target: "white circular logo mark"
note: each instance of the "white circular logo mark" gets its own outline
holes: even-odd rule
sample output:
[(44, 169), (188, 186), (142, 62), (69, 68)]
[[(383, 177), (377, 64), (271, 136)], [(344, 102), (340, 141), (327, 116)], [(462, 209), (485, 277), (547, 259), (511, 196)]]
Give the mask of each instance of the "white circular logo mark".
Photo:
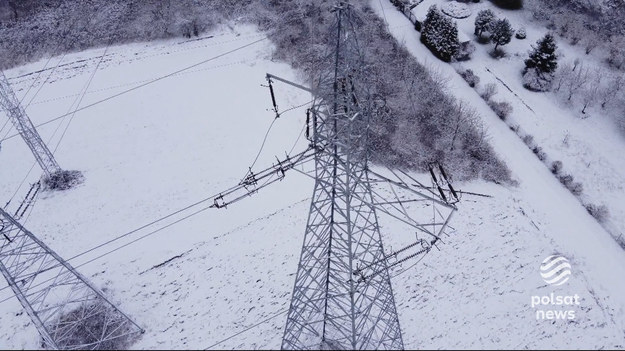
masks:
[(540, 267), (540, 273), (544, 281), (548, 284), (552, 285), (557, 286), (561, 285), (565, 283), (569, 280), (571, 273), (571, 266), (569, 263), (568, 259), (560, 255), (553, 255), (546, 258), (542, 263)]

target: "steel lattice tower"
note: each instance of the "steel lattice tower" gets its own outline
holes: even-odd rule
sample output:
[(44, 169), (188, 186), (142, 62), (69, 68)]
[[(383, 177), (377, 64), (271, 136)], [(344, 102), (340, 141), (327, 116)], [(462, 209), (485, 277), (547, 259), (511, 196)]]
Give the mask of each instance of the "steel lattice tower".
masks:
[(84, 277), (0, 207), (0, 230), (2, 242), (0, 248), (0, 270), (23, 307), (40, 333), (45, 347), (52, 349), (111, 349), (124, 348), (126, 342), (143, 331), (140, 327), (124, 314)]
[[(296, 280), (282, 344), (282, 349), (307, 349), (311, 348), (336, 349), (403, 349), (403, 343), (390, 280), (386, 264), (368, 172), (369, 147), (367, 142), (369, 121), (373, 107), (367, 91), (363, 87), (366, 81), (357, 40), (352, 28), (351, 10), (348, 5), (342, 4), (336, 7), (337, 25), (337, 43), (332, 91), (321, 92), (325, 101), (332, 101), (328, 109), (320, 108), (312, 111), (317, 120), (314, 144), (324, 147), (315, 157), (316, 178)], [(380, 273), (368, 279), (359, 279), (353, 273), (363, 266)]]
[[(389, 118), (384, 97), (370, 91), (372, 75), (361, 47), (356, 29), (361, 21), (347, 2), (340, 2), (334, 8), (336, 19), (333, 32), (336, 37), (335, 49), (320, 62), (320, 76), (313, 87), (308, 88), (271, 74), (267, 74), (274, 110), (279, 115), (272, 84), (275, 80), (312, 93), (316, 99), (307, 114), (306, 134), (310, 142), (308, 149), (256, 173), (251, 170), (240, 183), (216, 196), (212, 207), (223, 208), (256, 193), (260, 189), (281, 180), (287, 170), (294, 170), (312, 177), (315, 181), (303, 244), (282, 342), (281, 349), (404, 349), (403, 341), (396, 308), (389, 269), (430, 252), (439, 242), (456, 208), (453, 204), (459, 200), (446, 175), (437, 178), (434, 169), (430, 168), (434, 184), (430, 188), (400, 169), (372, 170), (369, 162), (372, 151), (370, 136), (372, 118)], [(404, 233), (417, 232), (408, 245), (396, 251), (385, 253), (382, 240), (379, 214), (406, 227)], [(314, 158), (314, 175), (299, 168), (307, 163)], [(415, 210), (426, 211), (425, 215), (414, 216)]]
[(29, 147), (38, 163), (47, 177), (61, 173), (61, 169), (51, 152), (41, 138), (32, 122), (21, 105), (3, 72), (0, 72), (0, 104), (6, 111), (8, 117), (18, 132)]

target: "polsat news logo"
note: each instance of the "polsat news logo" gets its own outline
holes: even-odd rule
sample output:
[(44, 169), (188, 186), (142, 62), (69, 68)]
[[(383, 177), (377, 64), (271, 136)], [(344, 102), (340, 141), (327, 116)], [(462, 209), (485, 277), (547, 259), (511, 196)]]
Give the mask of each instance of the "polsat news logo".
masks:
[(567, 282), (571, 275), (571, 266), (567, 258), (563, 256), (557, 255), (553, 255), (547, 257), (542, 263), (540, 267), (540, 272), (541, 276), (545, 282), (550, 285), (557, 286), (561, 285)]
[[(575, 319), (575, 310), (570, 308), (580, 305), (578, 294), (572, 295), (556, 295), (553, 291), (548, 295), (541, 296), (537, 295), (531, 297), (531, 307), (536, 310), (536, 320), (571, 320)], [(569, 260), (565, 257), (561, 255), (551, 255), (544, 259), (540, 266), (540, 274), (545, 283), (554, 287), (563, 285), (571, 278), (571, 266)]]

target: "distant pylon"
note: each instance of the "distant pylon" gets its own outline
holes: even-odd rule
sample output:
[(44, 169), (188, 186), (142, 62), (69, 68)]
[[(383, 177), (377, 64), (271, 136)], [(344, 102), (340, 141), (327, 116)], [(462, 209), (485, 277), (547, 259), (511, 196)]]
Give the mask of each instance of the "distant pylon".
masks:
[(143, 331), (140, 327), (114, 305), (96, 288), (70, 265), (0, 207), (0, 270), (19, 301), (36, 327), (46, 348), (67, 350), (80, 349), (124, 349), (132, 338)]
[(41, 168), (48, 177), (61, 172), (61, 168), (48, 148), (41, 138), (32, 122), (21, 105), (7, 79), (3, 72), (0, 71), (0, 104), (5, 110), (8, 117), (31, 151)]

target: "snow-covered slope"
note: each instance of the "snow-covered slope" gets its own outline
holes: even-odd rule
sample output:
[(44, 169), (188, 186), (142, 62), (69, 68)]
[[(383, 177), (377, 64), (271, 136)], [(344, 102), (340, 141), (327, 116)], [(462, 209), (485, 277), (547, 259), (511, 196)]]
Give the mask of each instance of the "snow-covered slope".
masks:
[[(520, 183), (516, 191), (536, 215), (541, 217), (543, 225), (538, 225), (540, 236), (548, 238), (541, 250), (557, 252), (575, 259), (578, 278), (585, 280), (582, 284), (587, 292), (592, 291), (605, 316), (614, 323), (612, 334), (616, 341), (614, 345), (598, 343), (593, 346), (564, 340), (545, 338), (544, 334), (533, 338), (525, 337), (517, 338), (520, 330), (527, 328), (545, 329), (552, 327), (547, 323), (539, 323), (529, 326), (530, 323), (518, 323), (514, 332), (505, 334), (507, 339), (517, 340), (509, 344), (518, 347), (597, 347), (601, 346), (612, 347), (625, 344), (625, 320), (622, 315), (625, 310), (625, 300), (622, 296), (625, 286), (620, 278), (625, 272), (625, 254), (612, 238), (585, 210), (576, 199), (553, 177), (549, 171), (508, 127), (490, 109), (474, 90), (467, 89), (467, 83), (455, 72), (453, 67), (435, 58), (419, 41), (418, 33), (410, 26), (405, 25), (408, 20), (387, 2), (371, 0), (371, 4), (381, 17), (385, 18), (389, 25), (389, 29), (397, 40), (404, 43), (407, 48), (419, 61), (437, 71), (449, 79), (449, 90), (474, 108), (482, 116), (491, 136), (491, 143), (508, 165)], [(591, 326), (597, 321), (590, 317), (588, 326), (583, 327), (579, 319), (574, 324), (576, 328), (593, 328), (583, 332), (585, 338), (599, 337), (598, 330), (604, 330), (604, 323), (600, 329)], [(517, 235), (523, 236), (527, 243), (536, 239), (536, 232), (521, 230)], [(506, 262), (515, 262), (518, 258), (512, 255), (505, 257)], [(572, 294), (580, 288), (567, 286), (566, 290)], [(572, 328), (572, 323), (557, 326), (561, 329)], [(484, 311), (484, 318), (492, 315), (488, 312)], [(430, 5), (433, 0), (418, 6)], [(490, 282), (503, 289), (500, 283)], [(527, 294), (527, 290), (521, 290), (521, 295)], [(528, 258), (524, 255), (519, 257)]]
[[(452, 222), (453, 230), (439, 249), (431, 252), (419, 265), (407, 270), (413, 261), (391, 272), (406, 348), (587, 347), (624, 347), (622, 283), (613, 278), (622, 276), (625, 257), (609, 237), (519, 141), (471, 96), (488, 124), (494, 142), (522, 185), (510, 189), (480, 181), (456, 185), (461, 189), (490, 194), (492, 198), (465, 196)], [(180, 74), (137, 89), (77, 113), (56, 153), (63, 168), (83, 170), (86, 183), (70, 191), (41, 195), (25, 225), (66, 259), (214, 194), (240, 181), (253, 161), (273, 118), (268, 90), (262, 86), (267, 71), (294, 80), (298, 74), (285, 65), (271, 60), (271, 44), (265, 40), (218, 58)], [(176, 223), (205, 206), (194, 207), (70, 261), (107, 292), (147, 331), (133, 348), (279, 348), (285, 316), (280, 314), (288, 306), (312, 189), (312, 180), (293, 172), (281, 182), (225, 210), (210, 209)], [(263, 37), (254, 28), (236, 26), (199, 41), (134, 44), (109, 48), (81, 105), (85, 106), (152, 79), (255, 42)], [(73, 62), (55, 74), (54, 83), (45, 85), (28, 110), (35, 124), (65, 113), (87, 80), (105, 48), (65, 56), (63, 62)], [(304, 124), (303, 107), (283, 115), (272, 128), (256, 166), (267, 165), (285, 152), (304, 148), (304, 139), (296, 143)], [(0, 304), (0, 348), (38, 348), (36, 331), (14, 297)], [(11, 198), (34, 159), (18, 137), (4, 141), (0, 157), (0, 173), (0, 200)], [(536, 321), (530, 297), (553, 292), (580, 295), (576, 321)], [(543, 258), (558, 251), (570, 258), (574, 273), (568, 284), (555, 289), (545, 285), (537, 270)], [(437, 62), (421, 46), (399, 12), (386, 11), (394, 36), (403, 37), (410, 50), (433, 66)], [(275, 86), (281, 111), (307, 102), (311, 97), (287, 86)], [(40, 127), (40, 133), (55, 146), (61, 136), (57, 122)], [(7, 71), (9, 78), (39, 70), (45, 61)], [(391, 224), (383, 225), (383, 234), (391, 244), (403, 233)], [(13, 79), (24, 95), (33, 76)], [(0, 290), (0, 299), (12, 296), (9, 289)], [(28, 187), (21, 188), (14, 202), (24, 195)], [(37, 167), (27, 182), (39, 177)], [(466, 83), (452, 79), (454, 87)]]
[[(497, 8), (487, 1), (469, 5), (473, 15), (467, 18), (455, 20), (461, 36), (473, 39), (477, 47), (471, 60), (454, 64), (460, 70), (471, 69), (480, 79), (479, 90), (491, 83), (497, 87), (497, 93), (492, 100), (499, 102), (508, 102), (514, 109), (506, 122), (511, 126), (520, 126), (521, 133), (533, 136), (535, 145), (541, 148), (547, 155), (547, 162), (561, 161), (563, 165), (562, 174), (568, 174), (583, 185), (583, 193), (580, 197), (583, 204), (604, 205), (610, 210), (603, 226), (616, 238), (625, 238), (625, 189), (622, 184), (625, 177), (625, 155), (614, 150), (625, 150), (625, 134), (619, 122), (623, 113), (615, 108), (601, 109), (599, 103), (594, 104), (582, 115), (581, 91), (570, 101), (553, 93), (531, 92), (522, 86), (521, 72), (529, 52), (539, 39), (549, 31), (538, 23), (528, 21), (528, 15), (521, 11), (508, 11)], [(528, 36), (525, 40), (512, 39), (511, 43), (501, 48), (507, 53), (505, 58), (493, 59), (489, 53), (493, 48), (494, 44), (478, 44), (473, 36), (475, 16), (482, 9), (492, 9), (498, 18), (508, 18), (515, 30), (525, 28)], [(622, 74), (622, 72), (611, 72), (607, 66), (603, 54), (597, 50), (587, 55), (581, 45), (572, 46), (563, 39), (558, 38), (558, 61), (561, 66), (578, 60), (587, 70), (602, 69), (604, 85), (611, 78), (610, 74)], [(419, 18), (424, 18), (428, 7), (432, 5), (442, 6), (448, 2), (439, 0), (426, 0), (411, 11)], [(417, 32), (406, 31), (406, 35), (419, 36)], [(458, 85), (459, 90), (467, 90), (467, 86)]]

